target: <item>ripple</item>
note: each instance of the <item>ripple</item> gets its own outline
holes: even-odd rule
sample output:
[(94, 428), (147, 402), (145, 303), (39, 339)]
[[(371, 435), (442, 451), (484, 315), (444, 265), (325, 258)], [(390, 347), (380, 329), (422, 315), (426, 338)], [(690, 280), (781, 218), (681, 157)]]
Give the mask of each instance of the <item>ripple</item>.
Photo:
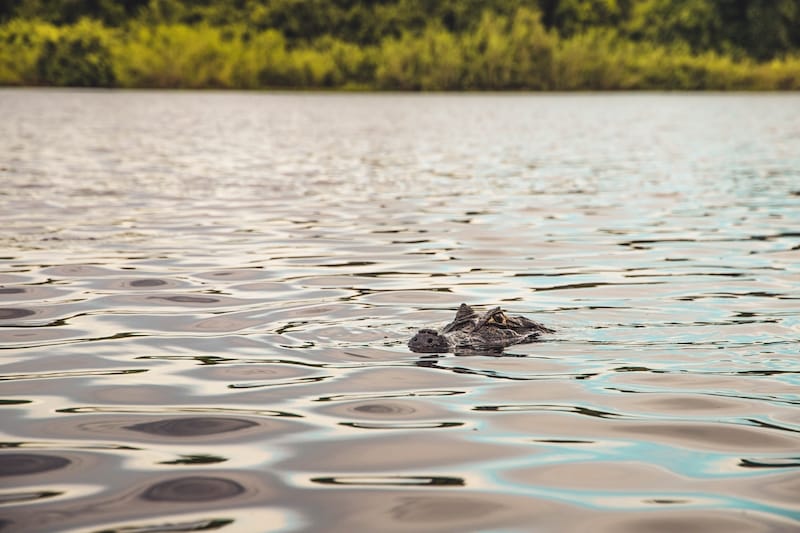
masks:
[(286, 364), (254, 363), (206, 366), (192, 370), (191, 374), (196, 375), (198, 379), (210, 379), (227, 381), (254, 380), (262, 380), (269, 379), (280, 380), (291, 378), (305, 377), (316, 372), (316, 369), (303, 368), (303, 366), (287, 360)]
[(72, 463), (69, 459), (59, 456), (39, 454), (0, 453), (0, 476), (12, 476), (36, 474), (53, 470), (64, 468)]
[(441, 422), (446, 417), (451, 416), (449, 411), (437, 405), (434, 401), (428, 400), (422, 397), (404, 399), (370, 398), (353, 401), (340, 401), (330, 404), (324, 404), (314, 410), (318, 413), (334, 417), (340, 420), (339, 424), (360, 429), (425, 429), (451, 427), (455, 427), (464, 423), (458, 422)]
[(220, 295), (211, 296), (187, 294), (132, 294), (108, 296), (104, 298), (109, 305), (118, 306), (122, 308), (129, 306), (142, 306), (146, 307), (159, 306), (195, 307), (202, 308), (211, 308), (227, 306), (235, 307), (250, 303), (244, 300)]
[(164, 280), (150, 278), (152, 279), (141, 279), (131, 280), (128, 284), (132, 287), (148, 287), (163, 286), (168, 284), (168, 282)]
[(28, 309), (22, 308), (0, 308), (0, 320), (8, 320), (20, 318), (30, 316), (36, 314), (36, 311)]
[(194, 476), (189, 476), (165, 481), (150, 486), (141, 496), (144, 500), (159, 502), (174, 502), (178, 503), (189, 502), (207, 502), (230, 498), (246, 492), (244, 486), (232, 480), (216, 477)]
[(10, 287), (8, 288), (0, 287), (0, 295), (20, 294), (24, 294), (27, 290), (23, 288), (14, 288)]
[(56, 328), (29, 328), (6, 328), (0, 329), (0, 343), (4, 343), (20, 345), (33, 345), (37, 343), (74, 338), (79, 338), (87, 332), (80, 330), (62, 327)]
[(149, 290), (163, 290), (180, 288), (190, 286), (185, 282), (167, 278), (155, 277), (137, 277), (135, 278), (126, 278), (111, 280), (104, 279), (99, 282), (98, 288), (102, 290), (126, 291)]
[(345, 422), (340, 422), (339, 425), (359, 429), (397, 430), (424, 429), (434, 429), (460, 427), (466, 425), (462, 422), (403, 422), (381, 423)]
[(148, 299), (153, 300), (162, 300), (180, 303), (197, 303), (202, 304), (213, 303), (217, 303), (221, 301), (220, 299), (212, 297), (205, 297), (181, 295), (177, 295), (175, 296), (149, 296)]
[(337, 476), (335, 477), (317, 477), (309, 479), (311, 482), (326, 485), (363, 486), (465, 486), (464, 478), (443, 476)]
[(591, 526), (594, 531), (614, 533), (638, 533), (644, 531), (678, 532), (685, 531), (724, 531), (732, 533), (762, 533), (792, 530), (792, 525), (784, 521), (740, 511), (734, 513), (726, 512), (696, 511), (692, 512), (685, 510), (679, 515), (665, 511), (650, 511), (646, 514), (630, 513), (601, 517), (593, 521)]
[(7, 302), (25, 300), (43, 300), (68, 294), (66, 290), (45, 286), (32, 286), (28, 285), (23, 287), (0, 287), (0, 300)]
[(456, 516), (458, 521), (485, 516), (502, 510), (505, 506), (497, 503), (487, 502), (476, 498), (462, 497), (431, 496), (426, 498), (407, 498), (405, 502), (393, 508), (391, 514), (395, 521), (425, 524), (435, 524), (439, 522), (451, 522)]
[(230, 269), (228, 270), (218, 270), (194, 274), (194, 277), (210, 280), (237, 281), (244, 281), (262, 279), (268, 277), (267, 273), (260, 269)]
[[(154, 443), (189, 442), (195, 444), (228, 441), (243, 441), (296, 432), (304, 427), (295, 422), (299, 415), (290, 415), (278, 411), (264, 412), (251, 418), (239, 416), (228, 417), (223, 415), (177, 417), (129, 415), (104, 415), (102, 411), (94, 410), (88, 411), (84, 408), (64, 408), (58, 412), (71, 415), (33, 421), (28, 425), (26, 433), (36, 438), (63, 439), (103, 439), (127, 445), (134, 441)], [(107, 411), (125, 411), (124, 405)], [(254, 417), (256, 416), (270, 416), (269, 420)]]
[(718, 450), (722, 449), (745, 450), (796, 450), (798, 441), (796, 437), (782, 435), (777, 432), (745, 427), (735, 427), (719, 424), (708, 424), (673, 422), (656, 424), (643, 421), (637, 424), (626, 426), (616, 426), (615, 430), (621, 433), (644, 436), (650, 439), (659, 437), (665, 441), (676, 442), (683, 446)]
[(390, 415), (407, 415), (416, 412), (416, 409), (408, 405), (384, 403), (366, 403), (359, 405), (352, 406), (347, 410), (356, 412), (360, 414), (366, 414), (383, 416)]
[(118, 274), (118, 272), (108, 268), (90, 265), (73, 264), (75, 265), (59, 265), (45, 268), (41, 270), (42, 273), (51, 276), (73, 278), (71, 277), (84, 278), (91, 278), (109, 276)]
[[(4, 92), (0, 102), (0, 149), (2, 192), (8, 208), (0, 210), (0, 321), (2, 454), (49, 456), (72, 461), (60, 469), (3, 476), (3, 531), (154, 531), (213, 528), (258, 531), (268, 528), (345, 531), (502, 531), (537, 528), (546, 531), (795, 531), (798, 516), (800, 428), (797, 361), (800, 140), (796, 123), (797, 95), (485, 95), (449, 96), (233, 94), (90, 94), (23, 89)], [(559, 335), (505, 354), (416, 358), (404, 343), (422, 325), (445, 325), (463, 300), (487, 309), (499, 305), (559, 326)]]
[[(24, 502), (29, 502), (46, 499), (62, 495), (65, 492), (55, 491), (30, 491), (28, 492), (0, 493), (0, 505)], [(2, 530), (2, 524), (0, 520), (0, 530)]]
[(787, 457), (749, 458), (742, 458), (739, 463), (739, 466), (747, 468), (795, 468), (800, 467), (800, 456), (796, 457)]
[(192, 418), (167, 419), (128, 426), (124, 426), (125, 429), (156, 435), (161, 435), (175, 437), (187, 437), (205, 435), (211, 435), (236, 431), (257, 426), (258, 424), (250, 420), (232, 418), (210, 417), (190, 417)]

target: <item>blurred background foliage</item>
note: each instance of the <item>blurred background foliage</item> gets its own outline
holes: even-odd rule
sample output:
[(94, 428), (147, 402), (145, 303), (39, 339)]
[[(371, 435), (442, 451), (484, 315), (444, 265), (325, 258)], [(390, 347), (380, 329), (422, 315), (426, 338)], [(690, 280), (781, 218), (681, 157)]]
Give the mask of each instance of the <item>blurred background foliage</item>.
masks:
[(311, 88), (419, 90), (784, 89), (800, 89), (800, 0), (112, 0), (0, 0), (0, 85), (190, 88)]

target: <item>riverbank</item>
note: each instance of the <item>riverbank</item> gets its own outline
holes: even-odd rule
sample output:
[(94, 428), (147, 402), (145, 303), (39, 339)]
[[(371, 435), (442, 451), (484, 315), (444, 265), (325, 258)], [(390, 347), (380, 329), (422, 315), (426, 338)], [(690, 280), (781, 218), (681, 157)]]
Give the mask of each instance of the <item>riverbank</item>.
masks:
[(14, 19), (0, 27), (0, 86), (73, 86), (142, 88), (301, 89), (438, 91), (449, 90), (800, 90), (800, 56), (792, 55), (761, 62), (749, 57), (735, 57), (712, 51), (695, 53), (685, 44), (659, 44), (630, 40), (611, 28), (595, 28), (566, 38), (544, 27), (537, 13), (520, 8), (513, 17), (486, 14), (474, 32), (454, 33), (433, 25), (420, 32), (385, 38), (372, 45), (359, 45), (329, 35), (306, 43), (289, 40), (278, 29), (254, 30), (243, 25), (213, 26), (206, 24), (155, 24), (133, 23), (112, 28), (90, 18), (59, 26), (39, 21)]

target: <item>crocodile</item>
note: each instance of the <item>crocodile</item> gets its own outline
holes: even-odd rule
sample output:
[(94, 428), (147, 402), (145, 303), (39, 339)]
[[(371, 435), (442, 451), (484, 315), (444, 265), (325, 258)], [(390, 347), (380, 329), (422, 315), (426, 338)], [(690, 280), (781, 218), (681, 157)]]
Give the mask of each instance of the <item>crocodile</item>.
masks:
[(479, 316), (470, 305), (462, 303), (459, 308), (453, 321), (438, 330), (427, 328), (420, 329), (408, 342), (409, 349), (414, 352), (423, 353), (437, 353), (474, 351), (479, 352), (498, 352), (511, 345), (533, 342), (543, 333), (555, 333), (552, 329), (522, 316), (509, 316), (500, 307), (496, 307)]

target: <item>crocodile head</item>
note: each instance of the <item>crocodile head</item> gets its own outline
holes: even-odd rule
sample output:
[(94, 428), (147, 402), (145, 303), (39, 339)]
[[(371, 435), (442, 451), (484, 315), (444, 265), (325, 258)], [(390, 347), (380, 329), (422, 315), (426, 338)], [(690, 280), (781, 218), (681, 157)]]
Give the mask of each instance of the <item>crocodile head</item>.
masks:
[(421, 329), (409, 340), (408, 345), (411, 351), (419, 353), (444, 353), (450, 351), (450, 346), (446, 338), (435, 330), (431, 329)]
[(462, 303), (454, 320), (438, 331), (428, 328), (419, 330), (407, 344), (413, 352), (430, 353), (443, 353), (452, 351), (456, 353), (475, 352), (497, 352), (508, 346), (535, 341), (541, 333), (552, 333), (552, 330), (538, 323), (521, 316), (508, 316), (499, 306), (480, 316), (468, 305)]

